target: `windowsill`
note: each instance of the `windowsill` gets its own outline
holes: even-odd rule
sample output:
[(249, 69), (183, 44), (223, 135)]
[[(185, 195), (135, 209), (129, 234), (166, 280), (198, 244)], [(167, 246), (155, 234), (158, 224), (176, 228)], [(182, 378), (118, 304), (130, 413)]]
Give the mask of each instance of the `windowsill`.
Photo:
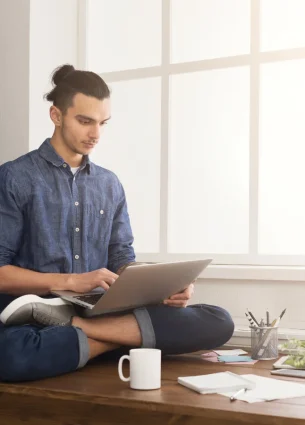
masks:
[[(251, 345), (251, 334), (250, 329), (246, 326), (236, 326), (234, 333), (232, 337), (227, 343), (226, 345), (239, 347), (237, 346), (250, 347)], [(293, 339), (295, 338), (301, 340), (305, 340), (305, 329), (279, 328), (278, 337), (279, 343), (285, 342), (289, 339)]]
[(209, 265), (199, 277), (199, 278), (206, 279), (233, 280), (252, 280), (275, 281), (294, 281), (305, 282), (305, 267), (299, 266), (265, 266), (231, 265)]
[[(305, 266), (303, 265), (298, 266), (292, 265), (268, 265), (228, 264), (217, 264), (212, 263), (198, 276), (201, 279), (235, 280), (266, 281), (284, 281), (305, 282)], [(152, 263), (165, 262), (185, 261), (194, 260), (194, 257), (188, 255), (186, 256), (167, 256), (163, 256), (160, 254), (137, 254), (137, 261), (140, 262), (153, 262)], [(206, 258), (213, 258), (213, 256), (208, 254)], [(199, 259), (199, 254), (196, 258)], [(265, 258), (264, 261), (268, 261)]]

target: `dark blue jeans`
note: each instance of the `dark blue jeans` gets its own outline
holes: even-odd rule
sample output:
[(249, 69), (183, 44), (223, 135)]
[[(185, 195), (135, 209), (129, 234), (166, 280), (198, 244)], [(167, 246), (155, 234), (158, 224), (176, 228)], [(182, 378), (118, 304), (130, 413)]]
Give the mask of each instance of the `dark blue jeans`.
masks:
[[(89, 352), (87, 338), (81, 330), (72, 326), (60, 327), (41, 327), (30, 325), (5, 327), (0, 323), (0, 380), (9, 382), (35, 380), (55, 376), (73, 371), (87, 363)], [(178, 354), (219, 347), (228, 341), (233, 334), (234, 324), (228, 312), (220, 307), (201, 304), (181, 308), (171, 307), (163, 305), (151, 306), (134, 310), (133, 312), (139, 325), (142, 336), (142, 346), (161, 349), (163, 355), (170, 354)]]

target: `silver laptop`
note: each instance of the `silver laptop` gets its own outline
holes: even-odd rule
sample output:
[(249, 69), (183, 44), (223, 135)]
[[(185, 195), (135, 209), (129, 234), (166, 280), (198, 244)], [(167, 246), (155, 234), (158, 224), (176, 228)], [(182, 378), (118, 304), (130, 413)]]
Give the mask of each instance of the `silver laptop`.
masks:
[(52, 291), (52, 293), (57, 295), (66, 300), (84, 307), (82, 314), (87, 317), (118, 311), (121, 311), (151, 304), (157, 304), (175, 294), (184, 290), (210, 263), (211, 259), (202, 260), (138, 265), (126, 268), (111, 287), (106, 291), (101, 288), (96, 289), (88, 293), (78, 293), (71, 291)]

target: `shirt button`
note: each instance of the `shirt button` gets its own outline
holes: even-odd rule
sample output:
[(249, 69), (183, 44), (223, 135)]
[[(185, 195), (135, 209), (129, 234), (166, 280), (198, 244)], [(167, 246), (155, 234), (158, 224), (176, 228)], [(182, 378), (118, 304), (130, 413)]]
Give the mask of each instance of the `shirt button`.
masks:
[(75, 255), (75, 258), (76, 260), (79, 259), (79, 255)]
[(104, 214), (104, 211), (102, 210), (100, 210), (100, 214)]
[(75, 206), (78, 206), (79, 204), (80, 203), (76, 201), (75, 204)]
[(78, 232), (79, 232), (80, 229), (79, 228), (75, 228), (75, 231)]
[(65, 164), (64, 162), (63, 167), (66, 168), (67, 166), (66, 162)]

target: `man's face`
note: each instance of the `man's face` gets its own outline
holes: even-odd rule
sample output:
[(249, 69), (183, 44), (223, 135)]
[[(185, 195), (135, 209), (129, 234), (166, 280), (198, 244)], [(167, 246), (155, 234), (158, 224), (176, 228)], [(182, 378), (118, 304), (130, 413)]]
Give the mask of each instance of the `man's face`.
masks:
[(66, 114), (62, 116), (61, 134), (63, 142), (72, 152), (83, 155), (89, 155), (99, 140), (102, 128), (110, 118), (110, 99), (105, 99), (101, 100), (78, 93), (73, 97), (73, 105), (67, 109)]

